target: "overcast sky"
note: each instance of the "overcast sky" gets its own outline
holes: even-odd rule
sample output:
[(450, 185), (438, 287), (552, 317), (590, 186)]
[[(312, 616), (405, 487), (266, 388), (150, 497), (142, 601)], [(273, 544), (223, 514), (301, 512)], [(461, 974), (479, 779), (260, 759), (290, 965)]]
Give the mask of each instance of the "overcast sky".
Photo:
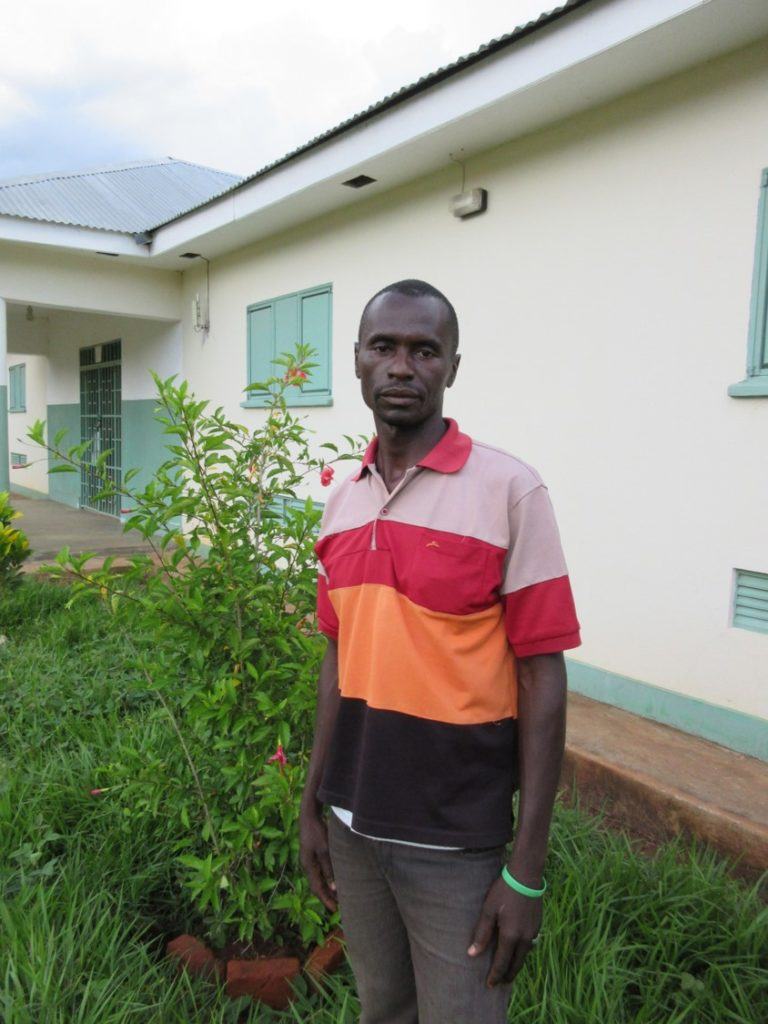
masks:
[(246, 175), (389, 93), (560, 3), (556, 0), (393, 0), (374, 5), (356, 0), (325, 0), (315, 3), (281, 0), (274, 4), (228, 0), (68, 0), (27, 0), (4, 6), (0, 31), (0, 179), (168, 155)]

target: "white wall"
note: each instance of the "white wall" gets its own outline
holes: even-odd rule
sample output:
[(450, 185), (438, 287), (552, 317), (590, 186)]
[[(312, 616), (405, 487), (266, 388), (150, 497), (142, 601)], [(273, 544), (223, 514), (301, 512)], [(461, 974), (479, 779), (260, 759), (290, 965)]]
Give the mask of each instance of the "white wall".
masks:
[(56, 250), (42, 246), (27, 246), (0, 241), (0, 296), (11, 302), (65, 308), (76, 308), (94, 312), (173, 320), (178, 319), (181, 277), (178, 272), (133, 266), (119, 257), (85, 255)]
[[(201, 337), (185, 320), (184, 367), (193, 389), (245, 423), (256, 423), (263, 412), (239, 409), (246, 367), (246, 305), (258, 300), (332, 280), (334, 292), (334, 406), (307, 412), (323, 439), (372, 429), (352, 369), (352, 347), (363, 302), (379, 287), (398, 278), (423, 277), (444, 290), (457, 306), (462, 330), (462, 367), (445, 407), (470, 434), (507, 448), (537, 466), (551, 487), (568, 557), (585, 638), (577, 658), (610, 671), (748, 713), (767, 716), (765, 681), (768, 637), (728, 626), (732, 568), (768, 571), (766, 540), (768, 399), (729, 399), (725, 388), (744, 376), (759, 175), (768, 162), (765, 116), (768, 91), (768, 46), (764, 42), (469, 162), (467, 185), (489, 188), (489, 212), (465, 223), (451, 218), (447, 203), (460, 184), (457, 167), (214, 262), (211, 268), (211, 334)], [(183, 311), (202, 284), (199, 268), (185, 274)]]
[(92, 314), (74, 311), (50, 310), (48, 314), (50, 338), (50, 370), (48, 390), (48, 404), (79, 403), (79, 348), (121, 339), (122, 343), (122, 400), (148, 399), (154, 397), (155, 390), (150, 371), (166, 376), (179, 372), (181, 361), (181, 334), (179, 323), (166, 323), (143, 319)]

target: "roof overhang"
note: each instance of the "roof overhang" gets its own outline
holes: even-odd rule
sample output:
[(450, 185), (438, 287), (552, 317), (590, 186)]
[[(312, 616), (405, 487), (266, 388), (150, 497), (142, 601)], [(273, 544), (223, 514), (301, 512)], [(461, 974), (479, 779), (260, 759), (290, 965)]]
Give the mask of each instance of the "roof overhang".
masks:
[[(469, 156), (543, 128), (768, 35), (768, 4), (763, 0), (591, 0), (417, 93), (352, 123), (320, 143), (298, 153), (212, 201), (156, 229), (148, 248), (128, 236), (42, 225), (49, 232), (39, 243), (117, 253), (125, 258), (176, 270), (183, 269), (182, 253), (193, 251), (212, 259), (319, 216), (349, 206), (447, 166), (460, 149)], [(363, 173), (377, 180), (359, 192), (343, 186), (344, 181)], [(5, 222), (0, 218), (0, 238), (7, 237)]]
[(138, 244), (132, 235), (124, 233), (69, 225), (65, 225), (0, 214), (0, 241), (18, 242), (29, 245), (41, 245), (71, 251), (77, 251), (90, 254), (99, 253), (109, 256), (126, 256), (145, 261), (149, 255), (149, 247), (145, 244)]
[[(449, 165), (451, 152), (476, 153), (534, 131), (768, 35), (768, 4), (763, 0), (594, 0), (448, 79), (249, 182), (201, 208), (157, 229), (150, 246), (151, 260), (178, 267), (178, 256), (189, 249), (213, 258), (323, 214), (347, 206)], [(377, 181), (358, 192), (343, 186), (342, 182), (363, 172)]]

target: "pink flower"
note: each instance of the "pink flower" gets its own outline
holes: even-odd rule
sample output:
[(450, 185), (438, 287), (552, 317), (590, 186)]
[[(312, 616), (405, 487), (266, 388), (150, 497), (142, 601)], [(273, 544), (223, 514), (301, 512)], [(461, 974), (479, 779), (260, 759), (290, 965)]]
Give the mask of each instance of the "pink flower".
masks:
[(275, 753), (267, 759), (267, 763), (272, 763), (277, 762), (281, 768), (288, 763), (282, 745), (278, 744), (277, 748)]
[(334, 476), (334, 468), (326, 465), (322, 470), (320, 476), (320, 481), (322, 486), (326, 487), (330, 485)]
[(90, 791), (90, 795), (93, 796), (97, 796), (102, 795), (103, 791), (103, 789), (99, 788), (95, 788)]
[(300, 383), (308, 379), (308, 374), (304, 371), (296, 367), (293, 367), (286, 372), (284, 379), (286, 382), (300, 386)]

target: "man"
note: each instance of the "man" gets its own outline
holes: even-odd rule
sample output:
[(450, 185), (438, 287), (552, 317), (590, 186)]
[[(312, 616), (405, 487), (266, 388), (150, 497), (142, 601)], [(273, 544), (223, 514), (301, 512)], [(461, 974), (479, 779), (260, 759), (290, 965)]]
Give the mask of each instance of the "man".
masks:
[[(319, 541), (318, 619), (329, 642), (320, 672), (315, 738), (301, 812), (302, 862), (313, 890), (330, 910), (339, 902), (348, 952), (361, 999), (363, 1024), (499, 1024), (505, 1020), (510, 985), (537, 938), (542, 918), (543, 869), (564, 744), (566, 679), (562, 651), (579, 645), (579, 630), (557, 529), (546, 489), (533, 469), (507, 453), (472, 440), (442, 415), (444, 391), (454, 383), (460, 362), (456, 313), (446, 297), (425, 282), (403, 280), (378, 292), (364, 308), (355, 351), (355, 370), (377, 430), (360, 470), (336, 488), (326, 506)], [(504, 850), (512, 832), (512, 793), (519, 787), (519, 819), (508, 859)]]

